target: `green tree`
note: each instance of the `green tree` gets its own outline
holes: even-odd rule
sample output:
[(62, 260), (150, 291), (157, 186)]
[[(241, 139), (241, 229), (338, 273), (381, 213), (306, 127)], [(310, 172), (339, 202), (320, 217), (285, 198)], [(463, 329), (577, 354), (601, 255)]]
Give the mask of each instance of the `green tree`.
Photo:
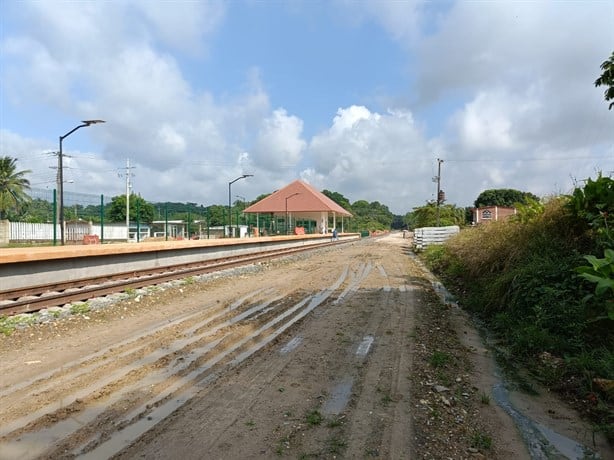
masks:
[[(139, 221), (143, 223), (151, 223), (154, 219), (155, 211), (154, 206), (147, 202), (141, 197), (132, 193), (130, 196), (130, 221), (137, 221), (137, 209), (138, 207)], [(113, 197), (111, 202), (106, 209), (106, 215), (108, 220), (112, 222), (125, 222), (126, 216), (126, 195), (122, 195)]]
[(539, 201), (538, 197), (529, 192), (524, 192), (513, 189), (490, 189), (482, 192), (477, 198), (474, 203), (475, 207), (492, 206), (501, 206), (510, 207), (517, 203), (527, 204), (529, 199)]
[[(435, 202), (430, 202), (423, 206), (414, 208), (412, 212), (408, 213), (405, 217), (405, 224), (411, 229), (425, 227), (432, 227), (437, 225), (437, 206)], [(466, 224), (465, 208), (459, 208), (451, 204), (449, 205), (439, 205), (440, 226), (460, 225), (459, 226)]]
[(210, 226), (220, 226), (228, 223), (228, 213), (227, 206), (219, 205), (212, 205), (208, 207), (208, 214), (210, 222), (209, 223)]
[(53, 218), (53, 203), (36, 197), (24, 205), (21, 215), (19, 216), (20, 220), (31, 223), (37, 223), (52, 222)]
[(601, 86), (605, 86), (606, 88), (604, 93), (604, 97), (606, 101), (611, 101), (608, 107), (610, 111), (614, 106), (614, 53), (613, 51), (608, 60), (603, 62), (600, 67), (603, 72), (599, 78), (594, 83), (596, 87)]
[(16, 159), (8, 156), (0, 157), (0, 219), (8, 218), (11, 212), (18, 211), (22, 205), (30, 201), (30, 197), (25, 192), (30, 189), (29, 180), (23, 176), (31, 172), (30, 170), (16, 171)]
[(614, 248), (614, 179), (602, 175), (600, 172), (595, 180), (588, 178), (583, 187), (576, 187), (567, 204), (567, 207), (576, 218), (576, 222), (582, 226), (586, 230), (590, 230), (594, 235), (595, 239), (599, 246), (606, 248)]
[(346, 197), (341, 194), (337, 192), (332, 192), (326, 189), (322, 191), (324, 195), (331, 199), (345, 209), (351, 212), (352, 207), (351, 206), (349, 201)]
[(349, 211), (353, 213), (354, 217), (352, 220), (352, 228), (358, 230), (368, 230), (372, 231), (379, 230), (390, 230), (394, 217), (394, 215), (389, 211), (388, 207), (376, 201), (370, 203), (365, 200), (359, 200), (351, 204)]

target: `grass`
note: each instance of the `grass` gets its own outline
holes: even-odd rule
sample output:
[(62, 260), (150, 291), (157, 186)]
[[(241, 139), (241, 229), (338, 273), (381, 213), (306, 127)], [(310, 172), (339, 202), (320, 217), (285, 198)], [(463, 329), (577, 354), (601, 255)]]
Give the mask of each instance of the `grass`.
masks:
[(344, 451), (347, 446), (347, 442), (344, 440), (337, 437), (332, 437), (328, 440), (327, 445), (328, 449), (328, 453), (334, 455), (339, 455)]
[(429, 362), (432, 366), (436, 368), (443, 367), (451, 361), (452, 357), (450, 354), (437, 350), (430, 356)]
[(491, 449), (492, 445), (492, 438), (488, 435), (482, 432), (477, 432), (472, 435), (470, 439), (470, 443), (471, 447), (482, 450), (487, 450)]
[(480, 398), (481, 403), (484, 405), (489, 405), (491, 401), (491, 399), (489, 395), (484, 392), (482, 392)]
[(86, 302), (82, 302), (84, 303), (79, 303), (71, 305), (70, 310), (71, 314), (74, 315), (83, 315), (89, 312), (90, 311), (90, 307), (88, 303)]
[(11, 335), (14, 330), (20, 327), (26, 327), (33, 324), (37, 321), (37, 315), (33, 314), (29, 314), (25, 315), (6, 316), (0, 315), (0, 333), (7, 335)]
[(342, 420), (336, 417), (331, 419), (330, 419), (327, 424), (327, 427), (332, 428), (334, 428), (342, 426), (343, 423)]
[(381, 398), (381, 402), (384, 407), (386, 407), (393, 401), (392, 397), (388, 394), (386, 394)]
[(317, 410), (311, 410), (306, 414), (305, 419), (305, 420), (308, 425), (315, 426), (320, 425), (324, 419), (324, 418), (321, 413)]
[(278, 456), (282, 456), (284, 453), (289, 447), (290, 443), (290, 439), (287, 436), (280, 439), (276, 447), (275, 451)]
[[(586, 406), (578, 408), (614, 443), (614, 395), (592, 389), (593, 378), (614, 380), (614, 321), (602, 315), (607, 297), (595, 295), (595, 286), (579, 277), (575, 269), (587, 263), (583, 256), (587, 254), (602, 257), (603, 247), (598, 235), (587, 222), (571, 214), (564, 198), (555, 198), (546, 203), (542, 213), (525, 220), (497, 222), (466, 229), (443, 245), (430, 247), (420, 255), (430, 269), (437, 273), (459, 300), (459, 304), (478, 318), (497, 345), (496, 359), (508, 376), (522, 391), (535, 394), (534, 380), (574, 402), (595, 396), (602, 411)], [(445, 369), (450, 360), (443, 351), (435, 351), (428, 360), (435, 369)], [(482, 395), (482, 403), (486, 405), (486, 398)]]

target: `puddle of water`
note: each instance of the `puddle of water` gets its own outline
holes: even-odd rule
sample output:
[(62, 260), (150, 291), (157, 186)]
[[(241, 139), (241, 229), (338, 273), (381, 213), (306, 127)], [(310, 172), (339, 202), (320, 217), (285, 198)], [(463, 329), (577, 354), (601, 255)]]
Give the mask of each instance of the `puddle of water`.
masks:
[[(348, 295), (354, 292), (359, 288), (360, 284), (369, 274), (373, 267), (370, 262), (369, 264), (362, 264), (359, 268), (356, 274), (352, 273), (352, 278), (350, 283), (346, 288), (333, 303), (338, 304), (342, 300)], [(337, 283), (339, 287), (342, 283)], [(346, 271), (348, 268), (346, 266)]]
[(590, 449), (571, 439), (554, 431), (547, 427), (529, 418), (517, 410), (512, 404), (509, 398), (509, 392), (500, 381), (499, 382), (493, 386), (493, 395), (496, 402), (514, 421), (519, 430), (532, 458), (538, 460), (556, 460), (560, 459), (579, 460), (593, 459), (596, 460), (602, 458)]
[(367, 355), (374, 340), (374, 336), (368, 335), (363, 338), (363, 339), (359, 345), (356, 352), (356, 355), (360, 357), (364, 357)]
[[(129, 423), (123, 430), (114, 432), (111, 437), (87, 453), (83, 452), (84, 444), (74, 450), (72, 454), (86, 458), (107, 458), (121, 450), (184, 404), (195, 395), (206, 382), (214, 378), (214, 374), (204, 375), (207, 371), (246, 344), (256, 336), (292, 315), (297, 311), (303, 309), (299, 314), (273, 332), (264, 340), (240, 354), (230, 364), (230, 368), (267, 344), (327, 299), (346, 279), (348, 272), (347, 266), (334, 285), (313, 296), (307, 297), (288, 310), (203, 365), (177, 380), (156, 397), (155, 401), (150, 400), (147, 404), (136, 408), (119, 422)], [(36, 458), (57, 440), (76, 430), (100, 413), (105, 407), (90, 407), (79, 414), (79, 418), (87, 421), (72, 418), (61, 422), (48, 431), (44, 430), (32, 434), (32, 439), (0, 444), (0, 458)], [(178, 370), (176, 366), (162, 370), (155, 376), (151, 376), (138, 384), (148, 383), (152, 380), (167, 379)], [(222, 339), (192, 351), (198, 356), (207, 349), (215, 347)], [(198, 340), (198, 338), (185, 338), (174, 342), (182, 345)], [(265, 303), (252, 308), (250, 313), (265, 308)], [(187, 360), (178, 366), (186, 369), (192, 360)], [(121, 393), (114, 396), (119, 399)], [(210, 335), (209, 331), (203, 335)], [(43, 438), (44, 442), (38, 443)]]
[(330, 396), (324, 404), (322, 410), (323, 415), (337, 415), (343, 411), (349, 401), (353, 384), (353, 377), (345, 377), (342, 381), (337, 384), (333, 389)]
[(555, 446), (557, 450), (567, 458), (571, 460), (596, 459), (596, 457), (589, 451), (587, 451), (585, 447), (573, 440), (557, 433), (545, 426), (536, 422), (535, 424), (544, 437), (548, 440), (550, 444)]
[(292, 351), (297, 348), (298, 345), (302, 342), (303, 338), (299, 336), (292, 339), (280, 349), (280, 354), (286, 354)]

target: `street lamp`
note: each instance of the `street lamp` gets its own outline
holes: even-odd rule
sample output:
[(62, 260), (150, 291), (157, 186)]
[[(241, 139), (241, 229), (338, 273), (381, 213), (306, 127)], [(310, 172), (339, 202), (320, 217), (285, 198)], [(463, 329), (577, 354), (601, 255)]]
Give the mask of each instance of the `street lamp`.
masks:
[(251, 174), (244, 174), (229, 182), (228, 187), (228, 206), (229, 228), (229, 237), (231, 236), (230, 233), (232, 231), (231, 212), (231, 185), (235, 182), (242, 179), (249, 177), (253, 177), (253, 175)]
[(286, 236), (288, 233), (288, 199), (300, 194), (300, 192), (297, 192), (285, 197), (285, 218), (286, 232)]
[(104, 123), (106, 122), (103, 120), (85, 120), (80, 124), (64, 135), (59, 137), (58, 169), (58, 181), (59, 203), (59, 215), (58, 217), (60, 225), (61, 237), (61, 245), (65, 244), (64, 224), (63, 187), (63, 140), (77, 130), (84, 127), (87, 127), (93, 124)]

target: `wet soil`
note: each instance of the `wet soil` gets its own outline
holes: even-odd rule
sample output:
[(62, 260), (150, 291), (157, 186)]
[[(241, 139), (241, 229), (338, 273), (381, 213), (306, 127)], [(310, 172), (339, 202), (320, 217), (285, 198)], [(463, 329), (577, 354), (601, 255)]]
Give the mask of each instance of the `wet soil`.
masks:
[[(493, 401), (492, 388), (496, 382), (494, 363), (468, 318), (456, 307), (441, 302), (432, 287), (432, 277), (410, 256), (409, 241), (397, 233), (385, 237), (346, 244), (257, 266), (252, 271), (229, 271), (225, 276), (195, 280), (145, 296), (138, 295), (101, 310), (23, 329), (0, 339), (0, 458), (180, 458), (184, 459), (315, 458), (494, 458), (531, 458), (520, 433), (510, 416)], [(544, 424), (587, 443), (591, 430), (558, 400), (514, 396), (517, 404), (527, 406)]]

